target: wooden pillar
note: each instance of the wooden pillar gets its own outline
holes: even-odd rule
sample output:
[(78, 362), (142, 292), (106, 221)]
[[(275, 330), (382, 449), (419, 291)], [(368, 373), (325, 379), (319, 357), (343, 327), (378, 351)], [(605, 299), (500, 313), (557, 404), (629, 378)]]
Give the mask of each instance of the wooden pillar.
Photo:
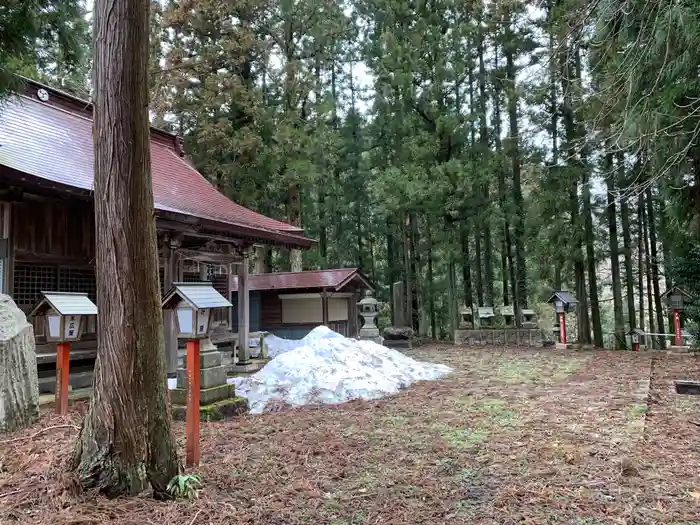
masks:
[(329, 304), (328, 293), (326, 289), (324, 288), (321, 295), (322, 307), (322, 322), (324, 326), (329, 326)]
[[(164, 311), (164, 335), (166, 354), (167, 373), (169, 378), (176, 377), (178, 362), (178, 348), (177, 329), (174, 310)], [(176, 251), (180, 244), (180, 239), (168, 237), (164, 241), (164, 287), (165, 293), (171, 289), (174, 282), (180, 281), (178, 259), (177, 261)]]
[(57, 348), (56, 386), (55, 399), (55, 412), (59, 415), (66, 415), (68, 411), (69, 373), (70, 375), (70, 343), (58, 343)]
[(250, 357), (248, 344), (249, 334), (249, 323), (250, 307), (249, 300), (248, 257), (245, 253), (243, 261), (239, 266), (238, 279), (238, 364), (248, 364)]
[(200, 340), (188, 340), (187, 345), (186, 366), (187, 384), (186, 439), (186, 463), (187, 467), (198, 466), (200, 461), (200, 346)]
[(13, 296), (13, 284), (14, 280), (13, 275), (14, 266), (13, 249), (13, 240), (11, 235), (12, 207), (12, 203), (7, 202), (0, 205), (0, 220), (1, 222), (0, 237), (7, 239), (6, 250), (0, 263), (2, 266), (0, 273), (0, 292)]
[(353, 293), (353, 295), (347, 299), (349, 300), (348, 308), (348, 337), (357, 337), (359, 333), (358, 311), (357, 304), (359, 301), (359, 297), (360, 297), (358, 293)]

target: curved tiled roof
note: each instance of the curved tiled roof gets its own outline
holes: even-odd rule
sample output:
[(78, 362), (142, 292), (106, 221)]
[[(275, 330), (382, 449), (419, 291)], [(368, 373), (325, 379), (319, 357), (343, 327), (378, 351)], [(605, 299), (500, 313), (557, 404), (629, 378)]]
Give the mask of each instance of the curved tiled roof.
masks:
[[(296, 289), (325, 288), (334, 291), (339, 291), (355, 278), (360, 279), (369, 289), (373, 287), (357, 268), (343, 268), (339, 269), (317, 270), (297, 272), (285, 272), (253, 275), (249, 275), (249, 291), (284, 290)], [(238, 279), (235, 275), (231, 278), (231, 291), (238, 291)]]
[[(50, 182), (90, 191), (93, 184), (93, 154), (92, 121), (85, 113), (75, 112), (26, 96), (18, 96), (0, 104), (0, 165)], [(263, 232), (278, 232), (300, 238), (303, 230), (287, 223), (270, 218), (234, 203), (222, 194), (174, 150), (175, 137), (159, 131), (162, 140), (151, 138), (151, 153), (154, 202), (156, 210), (172, 212)]]

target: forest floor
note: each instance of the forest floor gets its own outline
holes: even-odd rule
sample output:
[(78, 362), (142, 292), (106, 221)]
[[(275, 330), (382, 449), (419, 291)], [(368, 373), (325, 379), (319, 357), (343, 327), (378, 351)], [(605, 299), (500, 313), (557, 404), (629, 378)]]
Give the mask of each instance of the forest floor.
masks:
[[(145, 495), (136, 498), (109, 500), (90, 494), (78, 494), (65, 467), (85, 404), (76, 404), (70, 416), (62, 419), (45, 412), (38, 425), (0, 441), (0, 523), (48, 524), (191, 525), (247, 524), (256, 525), (465, 524), (677, 524), (700, 524), (700, 432), (700, 397), (678, 396), (673, 390), (673, 379), (700, 379), (700, 362), (691, 357), (629, 352), (588, 352), (431, 346), (412, 351), (416, 358), (450, 364), (457, 371), (440, 381), (418, 384), (397, 396), (374, 402), (352, 402), (345, 405), (291, 409), (233, 421), (203, 425), (201, 475), (204, 485), (196, 501), (158, 502)], [(184, 447), (184, 427), (176, 425), (179, 444)]]

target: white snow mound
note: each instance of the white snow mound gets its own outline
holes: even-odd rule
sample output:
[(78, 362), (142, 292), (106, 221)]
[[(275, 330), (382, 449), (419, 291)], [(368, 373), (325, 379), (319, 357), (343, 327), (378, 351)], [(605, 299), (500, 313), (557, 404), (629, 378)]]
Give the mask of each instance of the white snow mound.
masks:
[(271, 360), (281, 354), (303, 346), (314, 345), (320, 340), (325, 339), (346, 339), (345, 337), (325, 326), (318, 326), (303, 338), (299, 340), (293, 340), (281, 338), (272, 334), (265, 337), (265, 342), (268, 348), (268, 356)]
[(371, 400), (394, 394), (419, 380), (433, 380), (451, 372), (452, 368), (442, 365), (417, 361), (401, 353), (370, 341), (361, 341), (346, 338), (323, 326), (315, 329), (301, 341), (290, 341), (275, 337), (266, 337), (271, 356), (274, 351), (277, 356), (256, 374), (245, 378), (231, 378), (228, 382), (236, 384), (236, 393), (248, 399), (251, 413), (262, 413), (270, 401), (296, 406), (315, 404), (335, 404), (357, 399)]

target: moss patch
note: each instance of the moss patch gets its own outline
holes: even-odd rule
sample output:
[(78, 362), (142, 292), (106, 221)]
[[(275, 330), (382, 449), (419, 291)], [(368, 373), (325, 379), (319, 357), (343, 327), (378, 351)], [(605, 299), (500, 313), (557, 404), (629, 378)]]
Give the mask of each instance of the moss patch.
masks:
[[(243, 415), (248, 413), (249, 407), (247, 399), (237, 396), (229, 399), (223, 400), (212, 404), (200, 406), (200, 421), (205, 422), (218, 421)], [(178, 405), (172, 406), (172, 418), (178, 421), (186, 421), (186, 407)]]

